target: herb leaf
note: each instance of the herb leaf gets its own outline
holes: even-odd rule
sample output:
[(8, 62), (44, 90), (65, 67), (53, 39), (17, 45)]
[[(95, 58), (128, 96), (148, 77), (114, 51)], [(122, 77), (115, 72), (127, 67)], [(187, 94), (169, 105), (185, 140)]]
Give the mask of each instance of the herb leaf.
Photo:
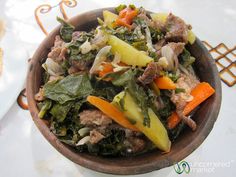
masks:
[(66, 42), (70, 42), (72, 39), (72, 35), (75, 28), (75, 27), (68, 23), (63, 20), (62, 18), (58, 17), (57, 16), (57, 21), (62, 24), (62, 27), (60, 29), (60, 35), (62, 39)]
[(41, 118), (45, 117), (44, 116), (50, 108), (51, 108), (52, 104), (51, 100), (45, 100), (46, 101), (42, 102), (42, 105), (39, 114), (38, 112), (38, 117)]
[(180, 56), (180, 62), (185, 68), (191, 65), (195, 62), (195, 58), (191, 56), (190, 52), (186, 49), (185, 48), (183, 52)]
[(115, 10), (119, 15), (119, 12), (126, 8), (127, 6), (123, 4), (119, 5), (119, 6), (115, 8)]
[(60, 104), (54, 104), (54, 105), (50, 111), (50, 115), (51, 113), (53, 117), (57, 119), (58, 122), (63, 122), (67, 115), (73, 104), (72, 102), (66, 102), (68, 103)]
[(92, 93), (93, 89), (90, 82), (89, 78), (87, 74), (83, 75), (70, 75), (59, 81), (56, 81), (50, 82), (44, 85), (43, 90), (44, 88), (44, 95), (45, 97), (60, 103), (60, 104), (64, 104), (65, 102), (73, 100), (78, 99), (85, 97), (91, 93)]

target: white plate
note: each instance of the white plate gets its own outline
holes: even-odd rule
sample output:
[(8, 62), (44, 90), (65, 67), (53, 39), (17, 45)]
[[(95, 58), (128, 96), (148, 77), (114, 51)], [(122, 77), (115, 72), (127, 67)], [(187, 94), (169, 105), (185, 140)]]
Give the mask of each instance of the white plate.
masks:
[(0, 46), (3, 50), (3, 64), (2, 73), (0, 77), (0, 119), (4, 116), (9, 109), (16, 100), (17, 97), (23, 86), (25, 80), (27, 69), (27, 60), (28, 58), (27, 53), (22, 44), (19, 40), (16, 34), (15, 34), (10, 30), (6, 30), (6, 32), (3, 38), (0, 43)]

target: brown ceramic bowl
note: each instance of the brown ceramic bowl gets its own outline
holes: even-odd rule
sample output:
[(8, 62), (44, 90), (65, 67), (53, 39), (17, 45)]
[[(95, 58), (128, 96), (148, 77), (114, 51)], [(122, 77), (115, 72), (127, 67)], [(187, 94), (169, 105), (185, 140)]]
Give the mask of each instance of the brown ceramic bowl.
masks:
[[(193, 132), (187, 127), (172, 145), (171, 152), (164, 154), (157, 150), (133, 157), (125, 157), (109, 158), (91, 155), (87, 153), (79, 153), (75, 152), (68, 146), (60, 142), (54, 134), (50, 131), (46, 122), (38, 117), (38, 110), (34, 96), (37, 93), (42, 82), (42, 71), (41, 63), (42, 59), (46, 59), (51, 47), (53, 46), (55, 36), (59, 33), (59, 27), (58, 27), (50, 33), (41, 44), (35, 53), (30, 63), (30, 65), (27, 80), (27, 97), (29, 105), (29, 109), (33, 119), (38, 128), (47, 140), (61, 153), (66, 157), (75, 163), (90, 169), (104, 173), (128, 175), (144, 173), (170, 166), (186, 157), (190, 154), (197, 148), (198, 148), (211, 131), (218, 115), (221, 103), (221, 85), (216, 66), (214, 61), (207, 50), (198, 38), (192, 46), (188, 46), (192, 55), (197, 59), (195, 65), (197, 74), (201, 81), (205, 81), (215, 88), (216, 91), (214, 95), (204, 102), (196, 112), (193, 118), (196, 122), (198, 126), (197, 130)], [(78, 15), (68, 21), (75, 26), (77, 30), (89, 30), (96, 27), (97, 23), (97, 17), (102, 18), (102, 11), (105, 9), (99, 9)], [(113, 11), (111, 7), (107, 9)]]

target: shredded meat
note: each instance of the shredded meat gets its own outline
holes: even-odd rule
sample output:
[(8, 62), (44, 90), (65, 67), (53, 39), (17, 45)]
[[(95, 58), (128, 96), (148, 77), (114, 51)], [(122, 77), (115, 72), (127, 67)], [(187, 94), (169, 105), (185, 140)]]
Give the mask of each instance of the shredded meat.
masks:
[(154, 21), (154, 28), (161, 31), (161, 32), (165, 33), (166, 29), (165, 27), (165, 23), (164, 23), (160, 21)]
[(65, 42), (61, 39), (59, 35), (58, 34), (55, 38), (54, 46), (52, 48), (49, 54), (48, 53), (48, 58), (50, 58), (54, 60), (55, 62), (60, 63), (66, 59), (67, 49), (65, 46)]
[(184, 47), (184, 43), (182, 43), (178, 42), (178, 43), (171, 42), (167, 44), (161, 48), (160, 53), (161, 51), (161, 56), (166, 57), (166, 58), (168, 62), (168, 64), (166, 68), (168, 70), (172, 70), (174, 69), (176, 71), (178, 67), (179, 63), (178, 59), (178, 55), (183, 52)]
[(160, 68), (155, 62), (150, 62), (152, 63), (149, 63), (144, 72), (138, 79), (143, 85), (150, 84), (152, 81), (153, 83), (154, 78), (156, 78), (159, 74), (161, 69)]
[(124, 141), (125, 145), (129, 147), (128, 150), (129, 151), (132, 153), (136, 153), (141, 151), (144, 150), (145, 146), (146, 146), (146, 142), (141, 138), (135, 137), (131, 137), (129, 138)]
[(178, 57), (178, 55), (182, 53), (184, 49), (185, 44), (180, 42), (174, 43), (175, 42), (171, 42), (166, 45), (168, 46), (173, 50), (174, 54)]
[(75, 67), (76, 66), (72, 66), (68, 69), (68, 73), (71, 74), (69, 75), (77, 73), (78, 74), (82, 74), (86, 73), (86, 70), (81, 70)]
[(186, 91), (176, 94), (174, 91), (171, 96), (171, 100), (176, 106), (176, 111), (179, 117), (190, 127), (194, 130), (196, 129), (196, 124), (190, 117), (186, 117), (183, 113), (184, 107), (186, 106), (187, 102), (190, 102), (193, 98), (190, 94), (193, 88), (194, 88), (199, 84), (199, 80), (194, 76), (190, 74), (186, 75), (187, 74), (181, 74), (181, 77), (177, 80), (176, 87), (178, 88), (182, 88)]
[(77, 31), (73, 32), (72, 37), (73, 42), (74, 41), (79, 37), (82, 32), (80, 31)]
[(80, 60), (72, 60), (71, 62), (72, 64), (71, 69), (70, 67), (68, 72), (75, 73), (77, 73), (81, 71), (88, 71), (90, 67), (90, 66), (93, 61), (89, 60), (90, 61)]
[(162, 39), (158, 41), (154, 46), (154, 48), (158, 51), (164, 46), (166, 42), (165, 39)]
[(182, 42), (187, 43), (188, 27), (182, 19), (170, 13), (167, 18), (165, 26), (166, 26), (167, 33), (166, 34), (166, 40), (174, 42)]
[(43, 89), (41, 88), (40, 88), (38, 93), (34, 95), (36, 96), (34, 97), (36, 101), (43, 101), (45, 98), (43, 93)]
[(100, 111), (98, 110), (85, 110), (79, 114), (80, 118), (80, 121), (82, 125), (91, 126), (105, 126), (112, 123), (112, 120), (107, 116)]
[(148, 26), (153, 27), (155, 26), (154, 22), (152, 21), (154, 20), (152, 20), (148, 17), (145, 9), (141, 8), (140, 9), (140, 13), (137, 17), (144, 20)]
[(89, 140), (91, 144), (96, 144), (97, 143), (105, 137), (104, 135), (103, 135), (98, 131), (94, 129), (91, 131), (90, 132), (90, 140)]

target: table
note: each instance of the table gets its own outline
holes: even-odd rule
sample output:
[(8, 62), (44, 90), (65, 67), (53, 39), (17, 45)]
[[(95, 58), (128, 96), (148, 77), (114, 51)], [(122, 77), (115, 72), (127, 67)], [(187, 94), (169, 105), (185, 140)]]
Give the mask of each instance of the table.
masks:
[[(111, 176), (89, 170), (75, 164), (64, 157), (55, 150), (40, 133), (34, 124), (28, 111), (23, 110), (15, 103), (0, 122), (0, 142), (1, 146), (0, 157), (0, 176), (9, 177), (21, 176), (22, 177), (67, 177), (96, 176), (98, 177)], [(69, 17), (92, 9), (111, 6), (115, 6), (121, 3), (134, 4), (137, 6), (142, 6), (152, 11), (157, 11), (172, 12), (181, 17), (192, 24), (193, 30), (200, 39), (207, 40), (213, 47), (222, 42), (231, 48), (236, 45), (235, 35), (236, 33), (236, 0), (230, 0), (226, 1), (220, 0), (207, 0), (203, 1), (189, 0), (134, 0), (136, 1), (128, 0), (78, 0), (77, 6), (73, 8), (64, 7), (64, 9)], [(234, 176), (236, 169), (236, 111), (235, 107), (236, 103), (236, 86), (230, 87), (222, 83), (223, 94), (222, 105), (219, 116), (212, 131), (201, 146), (185, 159), (190, 165), (191, 169), (189, 174), (182, 173), (181, 176)], [(16, 28), (23, 45), (26, 47), (30, 55), (32, 55), (37, 46), (45, 36), (37, 24), (34, 17), (34, 9), (40, 5), (46, 3), (53, 5), (59, 4), (59, 0), (50, 1), (48, 0), (39, 0), (35, 1), (29, 0), (1, 0), (0, 5), (1, 10), (0, 15), (11, 22), (12, 27)], [(45, 23), (45, 29), (49, 31), (57, 25), (55, 18), (56, 14), (60, 14), (58, 7), (54, 7), (49, 13), (40, 16), (42, 23)], [(170, 177), (178, 175), (172, 166), (164, 169), (143, 175), (138, 175), (143, 177), (166, 176)]]

